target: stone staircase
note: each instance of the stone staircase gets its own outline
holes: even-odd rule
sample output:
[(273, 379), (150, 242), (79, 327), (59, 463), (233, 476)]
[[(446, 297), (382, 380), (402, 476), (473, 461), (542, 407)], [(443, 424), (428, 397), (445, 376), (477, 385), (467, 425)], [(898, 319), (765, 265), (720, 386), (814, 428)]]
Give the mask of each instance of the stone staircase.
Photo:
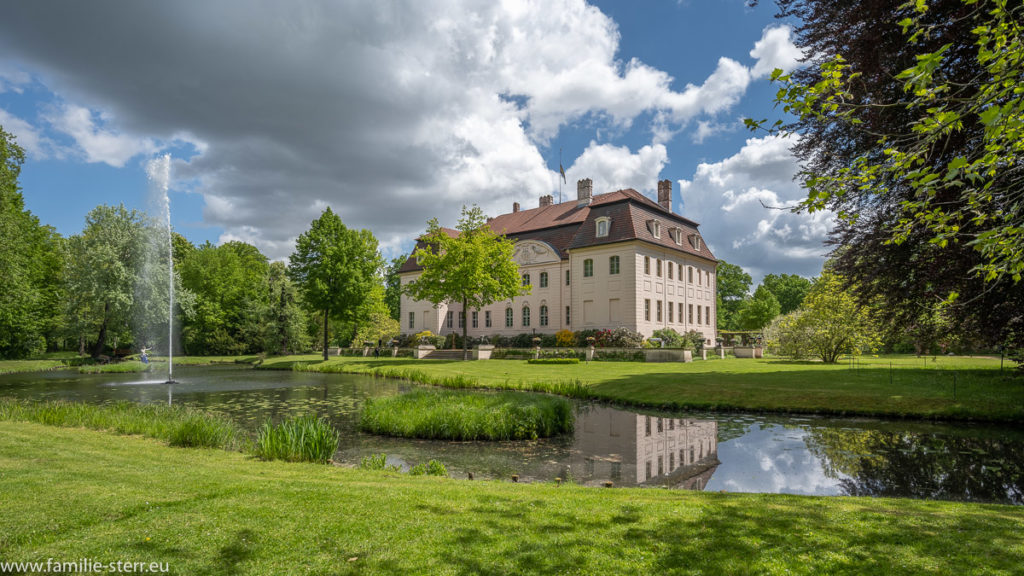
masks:
[[(432, 351), (424, 357), (424, 359), (435, 360), (440, 360), (459, 361), (463, 360), (463, 349), (458, 349), (456, 350), (436, 350)], [(472, 358), (472, 351), (470, 351), (469, 357)]]

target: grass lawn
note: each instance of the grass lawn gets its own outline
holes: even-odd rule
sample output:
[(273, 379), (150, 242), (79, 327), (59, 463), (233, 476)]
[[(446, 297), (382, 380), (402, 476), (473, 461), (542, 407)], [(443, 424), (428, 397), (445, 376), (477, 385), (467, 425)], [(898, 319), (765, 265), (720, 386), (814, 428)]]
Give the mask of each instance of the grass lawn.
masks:
[(452, 387), (483, 387), (532, 390), (633, 405), (716, 410), (740, 410), (1024, 422), (1024, 379), (1013, 376), (1014, 364), (1007, 361), (1005, 371), (1000, 374), (998, 358), (932, 357), (897, 356), (860, 359), (854, 368), (848, 363), (832, 365), (776, 359), (717, 359), (687, 363), (592, 362), (575, 365), (530, 365), (524, 360), (499, 360), (468, 362), (382, 358), (338, 357), (323, 363), (318, 355), (271, 358), (263, 362), (262, 368), (372, 374)]
[(0, 374), (5, 374), (25, 372), (33, 372), (54, 370), (67, 368), (67, 365), (61, 359), (38, 359), (34, 360), (0, 360)]
[(0, 561), (74, 560), (163, 562), (173, 574), (619, 574), (1014, 574), (1024, 565), (1024, 509), (1006, 506), (881, 499), (833, 498), (681, 492), (652, 489), (602, 489), (457, 480), (313, 465), (257, 461), (240, 453), (220, 450), (170, 448), (155, 440), (27, 423), (0, 422)]

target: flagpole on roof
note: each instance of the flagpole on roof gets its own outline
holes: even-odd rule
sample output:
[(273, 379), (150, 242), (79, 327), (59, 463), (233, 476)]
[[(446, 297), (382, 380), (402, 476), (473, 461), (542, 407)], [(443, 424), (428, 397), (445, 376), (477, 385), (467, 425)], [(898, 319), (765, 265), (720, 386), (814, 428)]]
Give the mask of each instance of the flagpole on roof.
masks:
[(560, 174), (561, 178), (559, 182), (559, 204), (562, 203), (562, 186), (566, 181), (566, 177), (564, 169), (562, 163), (562, 150), (560, 147), (559, 154), (559, 166)]

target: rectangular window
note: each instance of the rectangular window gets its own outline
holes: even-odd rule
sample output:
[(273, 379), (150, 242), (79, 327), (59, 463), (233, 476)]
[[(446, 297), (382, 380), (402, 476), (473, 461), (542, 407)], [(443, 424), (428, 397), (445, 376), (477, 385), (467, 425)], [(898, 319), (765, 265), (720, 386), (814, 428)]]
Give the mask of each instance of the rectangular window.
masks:
[(667, 262), (667, 276), (669, 280), (673, 280), (673, 271), (674, 267), (672, 263), (671, 262)]
[(689, 305), (688, 306), (688, 322), (689, 324), (693, 324), (693, 305), (691, 304)]
[(651, 417), (649, 416), (645, 416), (645, 436), (651, 436)]
[(702, 308), (698, 304), (697, 309), (697, 325), (702, 324)]
[(609, 258), (609, 275), (616, 275), (620, 273), (620, 257), (616, 255)]
[(688, 281), (691, 285), (693, 282), (693, 267), (688, 267)]
[(485, 327), (487, 328), (491, 328), (492, 326), (492, 322), (491, 311), (487, 310), (489, 311), (485, 311)]
[(583, 265), (583, 277), (593, 277), (593, 259), (585, 259)]
[(522, 275), (522, 286), (529, 286), (531, 285), (531, 281), (530, 274), (527, 273)]
[(650, 299), (644, 299), (644, 321), (650, 321), (651, 312)]
[(663, 455), (658, 455), (657, 463), (658, 467), (658, 475), (660, 476), (664, 474), (664, 466), (663, 468), (664, 460)]
[(667, 306), (668, 318), (668, 322), (670, 323), (674, 322), (674, 307), (673, 303), (669, 302)]
[(471, 324), (472, 328), (478, 328), (478, 311), (472, 311), (471, 320)]
[(510, 328), (513, 327), (514, 313), (512, 308), (507, 308), (506, 311), (505, 326)]
[(711, 324), (710, 306), (706, 306), (705, 309), (705, 317), (707, 324)]
[(662, 274), (662, 263), (661, 259), (657, 259), (656, 262), (656, 276), (661, 278)]
[(465, 311), (460, 311), (459, 314), (459, 328), (461, 329), (465, 327)]
[(453, 326), (453, 312), (449, 310), (446, 314), (446, 324), (447, 328), (452, 328)]
[(657, 429), (658, 433), (660, 433), (664, 432), (664, 419), (659, 417), (657, 420)]
[(566, 305), (565, 310), (565, 321), (566, 327), (570, 326), (571, 324), (571, 320), (570, 307)]
[(409, 312), (408, 317), (408, 328), (412, 330), (415, 326), (415, 312)]
[(565, 285), (570, 285), (570, 282), (571, 274), (570, 270), (566, 270), (565, 275)]
[(656, 303), (656, 319), (658, 323), (662, 322), (663, 314), (663, 302), (659, 299)]
[(548, 273), (546, 272), (541, 272), (540, 277), (540, 288), (544, 288), (548, 287)]
[(675, 468), (675, 452), (673, 452), (669, 454), (669, 470), (670, 472), (674, 470)]
[(644, 260), (644, 274), (649, 275), (650, 275), (650, 257), (645, 255)]

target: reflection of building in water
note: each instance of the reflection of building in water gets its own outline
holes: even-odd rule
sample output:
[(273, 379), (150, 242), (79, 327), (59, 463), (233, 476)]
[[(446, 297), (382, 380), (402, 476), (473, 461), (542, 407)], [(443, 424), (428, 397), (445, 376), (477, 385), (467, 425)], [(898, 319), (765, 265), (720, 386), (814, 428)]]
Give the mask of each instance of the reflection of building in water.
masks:
[(719, 464), (717, 456), (717, 421), (649, 416), (596, 406), (578, 417), (575, 435), (576, 460), (581, 460), (584, 476), (592, 483), (610, 480), (619, 484), (657, 484), (689, 489), (703, 489)]

